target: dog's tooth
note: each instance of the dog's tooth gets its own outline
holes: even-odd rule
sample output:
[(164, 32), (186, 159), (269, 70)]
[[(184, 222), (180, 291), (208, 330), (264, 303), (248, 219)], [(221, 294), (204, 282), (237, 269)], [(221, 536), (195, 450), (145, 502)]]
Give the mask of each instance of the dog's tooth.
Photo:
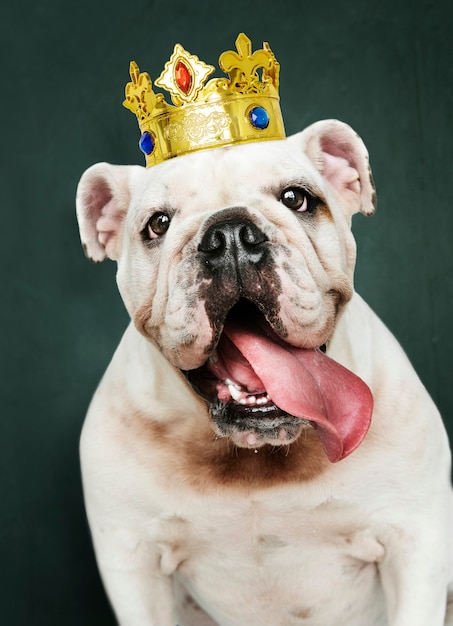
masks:
[(248, 396), (247, 395), (246, 401), (247, 405), (255, 405), (257, 402), (256, 396), (252, 395)]
[(227, 383), (228, 389), (232, 397), (235, 401), (240, 401), (244, 394), (237, 386), (231, 383)]
[(233, 385), (236, 389), (240, 390), (241, 388), (239, 384), (232, 380), (228, 378), (224, 381), (227, 386)]
[(267, 395), (259, 398), (257, 398), (256, 403), (258, 405), (263, 405), (268, 403), (269, 401), (269, 399)]

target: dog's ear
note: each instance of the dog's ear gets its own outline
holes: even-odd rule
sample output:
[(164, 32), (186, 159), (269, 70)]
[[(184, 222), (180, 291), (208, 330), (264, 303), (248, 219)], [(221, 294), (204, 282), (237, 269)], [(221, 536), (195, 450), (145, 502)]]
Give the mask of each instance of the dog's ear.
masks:
[(118, 260), (121, 249), (121, 238), (124, 220), (126, 215), (130, 200), (132, 180), (144, 169), (139, 166), (119, 166), (106, 163), (98, 163), (85, 171), (81, 178), (77, 189), (76, 204), (81, 240), (86, 256), (95, 263), (102, 261), (107, 257), (114, 260)]
[(290, 139), (300, 142), (305, 153), (316, 168), (334, 189), (345, 214), (349, 219), (354, 213), (361, 212), (366, 215), (372, 215), (376, 208), (376, 194), (368, 158), (368, 152), (362, 140), (350, 126), (337, 120), (324, 120), (313, 124), (297, 135)]

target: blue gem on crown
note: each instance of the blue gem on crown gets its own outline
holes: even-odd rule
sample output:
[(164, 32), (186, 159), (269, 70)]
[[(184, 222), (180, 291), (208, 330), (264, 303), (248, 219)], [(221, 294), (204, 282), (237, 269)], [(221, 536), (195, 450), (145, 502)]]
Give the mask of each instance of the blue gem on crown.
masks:
[(151, 133), (147, 131), (143, 132), (139, 141), (139, 146), (141, 151), (146, 155), (150, 155), (154, 151), (155, 143), (153, 137)]
[(267, 112), (264, 108), (260, 106), (256, 106), (250, 110), (249, 114), (249, 118), (252, 125), (256, 128), (262, 130), (266, 129), (269, 125), (269, 120), (270, 122), (269, 116)]

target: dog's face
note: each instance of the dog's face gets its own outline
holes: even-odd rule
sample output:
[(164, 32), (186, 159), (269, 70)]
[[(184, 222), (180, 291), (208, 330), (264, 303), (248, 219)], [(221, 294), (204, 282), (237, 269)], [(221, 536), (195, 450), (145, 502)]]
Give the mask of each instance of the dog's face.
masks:
[(319, 369), (318, 360), (333, 331), (337, 317), (352, 294), (355, 245), (350, 229), (351, 215), (359, 210), (369, 215), (374, 210), (374, 193), (365, 146), (350, 128), (336, 121), (321, 122), (285, 141), (256, 143), (206, 151), (171, 160), (149, 169), (98, 164), (86, 172), (79, 186), (78, 206), (81, 236), (88, 255), (97, 262), (107, 256), (118, 261), (118, 285), (126, 307), (138, 330), (155, 344), (171, 364), (184, 371), (197, 392), (208, 401), (217, 434), (230, 436), (237, 445), (249, 447), (291, 443), (311, 419), (310, 410), (300, 413), (291, 400), (275, 402), (288, 382), (288, 355), (310, 371)]

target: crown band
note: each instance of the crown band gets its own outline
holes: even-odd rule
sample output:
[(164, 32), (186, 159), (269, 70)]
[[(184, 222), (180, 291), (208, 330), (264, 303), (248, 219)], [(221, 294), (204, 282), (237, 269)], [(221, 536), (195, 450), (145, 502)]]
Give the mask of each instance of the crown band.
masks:
[(237, 52), (231, 51), (224, 52), (219, 59), (220, 68), (229, 75), (229, 79), (214, 79), (204, 83), (214, 69), (186, 51), (180, 44), (176, 45), (173, 54), (155, 84), (170, 92), (173, 106), (166, 103), (162, 94), (155, 94), (148, 73), (140, 73), (137, 63), (131, 62), (130, 69), (131, 82), (127, 84), (124, 105), (136, 114), (141, 134), (139, 145), (145, 156), (147, 167), (168, 159), (195, 151), (249, 142), (284, 139), (285, 133), (279, 102), (278, 88), (279, 66), (267, 43), (263, 43), (263, 49), (252, 53), (250, 40), (244, 34), (240, 34), (236, 41)]

